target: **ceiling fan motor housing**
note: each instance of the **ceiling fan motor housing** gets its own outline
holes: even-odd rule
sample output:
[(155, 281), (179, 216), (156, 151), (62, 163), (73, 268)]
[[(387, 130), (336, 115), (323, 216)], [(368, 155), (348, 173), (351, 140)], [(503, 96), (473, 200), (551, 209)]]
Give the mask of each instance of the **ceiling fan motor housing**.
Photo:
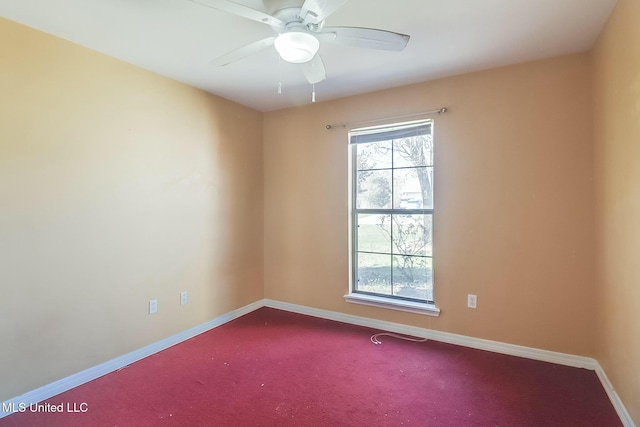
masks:
[[(288, 7), (286, 8), (279, 9), (272, 14), (273, 17), (278, 19), (285, 23), (285, 30), (292, 30), (293, 28), (300, 29), (305, 29), (314, 32), (321, 31), (324, 21), (315, 24), (310, 22), (304, 25), (304, 18), (300, 16), (301, 14), (301, 7)], [(275, 32), (280, 32), (284, 29), (280, 27), (272, 26)]]

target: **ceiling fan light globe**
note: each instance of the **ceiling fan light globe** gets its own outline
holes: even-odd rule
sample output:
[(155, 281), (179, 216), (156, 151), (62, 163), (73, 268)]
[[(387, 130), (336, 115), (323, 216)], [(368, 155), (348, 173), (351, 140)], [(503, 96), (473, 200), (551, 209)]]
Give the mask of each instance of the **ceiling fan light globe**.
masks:
[(280, 56), (283, 60), (292, 63), (305, 63), (311, 61), (318, 51), (320, 46), (318, 39), (311, 34), (300, 31), (293, 31), (281, 34), (275, 39), (274, 44), (275, 48)]

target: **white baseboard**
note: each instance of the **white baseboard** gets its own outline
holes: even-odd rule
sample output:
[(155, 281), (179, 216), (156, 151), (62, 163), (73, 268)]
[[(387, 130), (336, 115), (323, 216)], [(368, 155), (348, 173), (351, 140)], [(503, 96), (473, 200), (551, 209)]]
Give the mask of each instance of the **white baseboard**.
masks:
[(128, 365), (158, 352), (265, 306), (301, 314), (392, 332), (483, 350), (579, 368), (594, 370), (598, 377), (625, 427), (636, 427), (630, 415), (598, 362), (591, 358), (538, 349), (449, 333), (341, 313), (267, 299), (263, 299), (167, 338), (106, 362), (54, 382), (4, 402), (0, 408), (0, 418), (12, 414), (4, 408), (18, 408), (21, 403), (27, 405), (40, 402)]
[(313, 308), (270, 300), (265, 300), (265, 306), (337, 321), (388, 331), (399, 333), (472, 348), (559, 364), (568, 366), (595, 370), (598, 363), (595, 359), (527, 347), (471, 337), (384, 321)]
[(619, 416), (625, 427), (636, 427), (634, 422), (613, 386), (609, 380), (605, 372), (602, 367), (598, 364), (595, 371), (599, 379), (602, 384), (605, 391), (609, 397), (611, 402)]
[(634, 422), (597, 360), (591, 358), (516, 345), (438, 331), (341, 313), (272, 300), (267, 299), (263, 301), (265, 306), (326, 319), (398, 333), (472, 348), (573, 367), (594, 370), (625, 427), (636, 427)]
[(0, 419), (14, 412), (5, 410), (12, 408), (19, 408), (21, 404), (28, 406), (40, 402), (124, 367), (144, 358), (233, 320), (264, 306), (263, 301), (258, 301), (230, 312), (207, 322), (186, 330), (177, 334), (108, 361), (82, 371), (36, 389), (2, 403), (0, 409)]

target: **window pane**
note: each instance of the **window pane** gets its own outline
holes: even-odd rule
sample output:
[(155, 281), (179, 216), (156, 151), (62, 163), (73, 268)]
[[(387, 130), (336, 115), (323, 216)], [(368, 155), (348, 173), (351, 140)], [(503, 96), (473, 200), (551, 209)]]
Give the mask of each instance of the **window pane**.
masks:
[(381, 170), (377, 171), (359, 171), (357, 174), (357, 208), (362, 209), (378, 209), (382, 208), (387, 209), (391, 208), (391, 180), (392, 174), (391, 170)]
[(370, 254), (364, 253), (357, 253), (358, 265), (356, 290), (360, 291), (377, 293), (391, 295), (391, 255)]
[(382, 142), (365, 143), (356, 145), (357, 153), (357, 166), (358, 170), (381, 169), (388, 169), (392, 167), (392, 145), (391, 141), (380, 141)]
[(391, 216), (378, 214), (359, 214), (357, 221), (357, 245), (358, 251), (369, 252), (390, 253), (391, 249)]
[(432, 215), (428, 214), (414, 214), (412, 215), (393, 215), (392, 225), (393, 245), (393, 253), (403, 255), (432, 256)]
[(407, 138), (399, 139), (393, 141), (394, 157), (394, 167), (398, 168), (405, 167), (432, 166), (433, 164), (433, 147), (431, 135), (423, 135)]
[(409, 298), (420, 299), (433, 300), (432, 258), (409, 256), (393, 256), (393, 295)]
[(419, 167), (421, 168), (394, 169), (393, 173), (394, 187), (394, 208), (415, 209), (433, 209), (433, 167)]

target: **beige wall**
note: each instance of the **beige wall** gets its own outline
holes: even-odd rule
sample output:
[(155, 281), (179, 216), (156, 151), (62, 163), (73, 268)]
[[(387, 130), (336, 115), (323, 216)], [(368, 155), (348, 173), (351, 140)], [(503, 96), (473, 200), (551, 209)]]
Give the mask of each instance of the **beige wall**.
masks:
[(640, 49), (640, 2), (636, 0), (620, 0), (594, 50), (594, 100), (597, 206), (597, 258), (599, 262), (597, 281), (598, 291), (598, 358), (636, 424), (640, 425), (640, 270), (637, 265), (640, 252)]
[[(264, 119), (265, 226), (265, 298), (499, 341), (587, 356), (594, 355), (595, 302), (594, 287), (593, 213), (590, 57), (587, 53), (454, 77), (292, 109), (266, 113)], [(346, 303), (342, 297), (349, 289), (347, 132), (343, 129), (325, 130), (325, 124), (382, 118), (432, 109), (447, 106), (450, 112), (434, 117), (436, 141), (435, 198), (435, 298), (442, 312), (438, 318)], [(478, 309), (466, 309), (466, 294), (478, 294)], [(322, 97), (322, 85), (317, 86), (318, 98)]]
[[(0, 288), (0, 402), (184, 330), (262, 298), (262, 117), (261, 113), (0, 18)], [(152, 297), (159, 300), (159, 313), (147, 315), (147, 304)], [(190, 300), (187, 306), (179, 306), (179, 292), (189, 291)]]

